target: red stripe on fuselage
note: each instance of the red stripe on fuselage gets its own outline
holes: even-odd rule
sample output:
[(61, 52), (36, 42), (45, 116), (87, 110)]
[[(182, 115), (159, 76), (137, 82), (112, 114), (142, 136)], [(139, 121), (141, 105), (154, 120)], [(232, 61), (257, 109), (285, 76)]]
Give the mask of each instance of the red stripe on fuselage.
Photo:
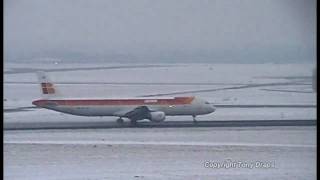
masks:
[(97, 99), (75, 100), (37, 100), (32, 103), (38, 106), (43, 106), (48, 104), (46, 103), (53, 103), (57, 105), (72, 106), (93, 106), (114, 105), (164, 105), (180, 105), (189, 104), (193, 101), (194, 97), (176, 97), (172, 99), (119, 99), (103, 99), (95, 100)]

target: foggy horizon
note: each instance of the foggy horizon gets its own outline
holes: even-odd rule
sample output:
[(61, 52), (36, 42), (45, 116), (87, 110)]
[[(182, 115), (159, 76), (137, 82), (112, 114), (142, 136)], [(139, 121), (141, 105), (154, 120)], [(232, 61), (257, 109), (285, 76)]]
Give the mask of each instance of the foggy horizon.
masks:
[(284, 0), (260, 1), (239, 0), (229, 1), (218, 0), (214, 1), (166, 1), (101, 1), (97, 0), (93, 1), (64, 1), (32, 0), (11, 1), (5, 0), (4, 5), (4, 62), (20, 62), (41, 61), (41, 59), (53, 58), (63, 62), (90, 62), (135, 63), (316, 63), (316, 4), (315, 0), (301, 1)]

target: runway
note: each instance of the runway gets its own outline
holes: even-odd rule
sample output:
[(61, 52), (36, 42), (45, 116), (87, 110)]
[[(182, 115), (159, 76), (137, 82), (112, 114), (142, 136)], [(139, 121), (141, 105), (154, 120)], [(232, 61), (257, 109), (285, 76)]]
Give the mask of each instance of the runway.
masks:
[(208, 120), (204, 121), (198, 121), (196, 124), (192, 121), (165, 121), (161, 123), (147, 122), (138, 122), (138, 124), (133, 126), (128, 122), (123, 123), (125, 124), (120, 125), (115, 122), (77, 122), (79, 123), (71, 122), (48, 122), (16, 123), (4, 123), (4, 130), (35, 130), (58, 129), (100, 129), (123, 128), (178, 128), (195, 127), (193, 128), (202, 127), (247, 127), (270, 126), (316, 126), (316, 120), (308, 119), (303, 120), (247, 120), (219, 121), (212, 121)]
[[(30, 130), (4, 131), (4, 155), (5, 179), (44, 179), (156, 179), (214, 179), (219, 176), (225, 179), (264, 179), (268, 177), (275, 179), (316, 179), (316, 126), (310, 126), (238, 127), (222, 127), (218, 127), (154, 128), (75, 129), (51, 130)], [(231, 161), (252, 164), (272, 162), (272, 168), (247, 168), (243, 167), (225, 168), (207, 168), (205, 162), (222, 163)]]

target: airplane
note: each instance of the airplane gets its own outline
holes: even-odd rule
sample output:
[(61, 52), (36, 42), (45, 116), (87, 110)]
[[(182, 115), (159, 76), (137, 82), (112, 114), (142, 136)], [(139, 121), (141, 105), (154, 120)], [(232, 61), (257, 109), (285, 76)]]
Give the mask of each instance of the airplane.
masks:
[(46, 73), (41, 71), (42, 72), (37, 72), (37, 76), (40, 83), (40, 87), (42, 94), (42, 98), (32, 102), (32, 104), (38, 107), (74, 115), (83, 116), (114, 116), (119, 118), (115, 121), (120, 124), (124, 123), (123, 118), (128, 118), (133, 125), (137, 125), (137, 121), (147, 119), (153, 122), (161, 122), (165, 120), (167, 116), (184, 116), (189, 115), (193, 117), (193, 122), (197, 123), (196, 116), (201, 115), (209, 114), (215, 111), (215, 107), (209, 102), (194, 96), (186, 97), (153, 97), (143, 98), (139, 97), (129, 98), (64, 98), (59, 90), (52, 82)]

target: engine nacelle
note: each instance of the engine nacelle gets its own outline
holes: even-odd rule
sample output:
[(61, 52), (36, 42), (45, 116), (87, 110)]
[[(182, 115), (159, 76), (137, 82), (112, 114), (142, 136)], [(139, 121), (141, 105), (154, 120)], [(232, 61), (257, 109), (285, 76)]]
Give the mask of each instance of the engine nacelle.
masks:
[(154, 122), (161, 122), (165, 120), (165, 113), (160, 111), (156, 111), (154, 112), (150, 112), (150, 117), (149, 119)]

